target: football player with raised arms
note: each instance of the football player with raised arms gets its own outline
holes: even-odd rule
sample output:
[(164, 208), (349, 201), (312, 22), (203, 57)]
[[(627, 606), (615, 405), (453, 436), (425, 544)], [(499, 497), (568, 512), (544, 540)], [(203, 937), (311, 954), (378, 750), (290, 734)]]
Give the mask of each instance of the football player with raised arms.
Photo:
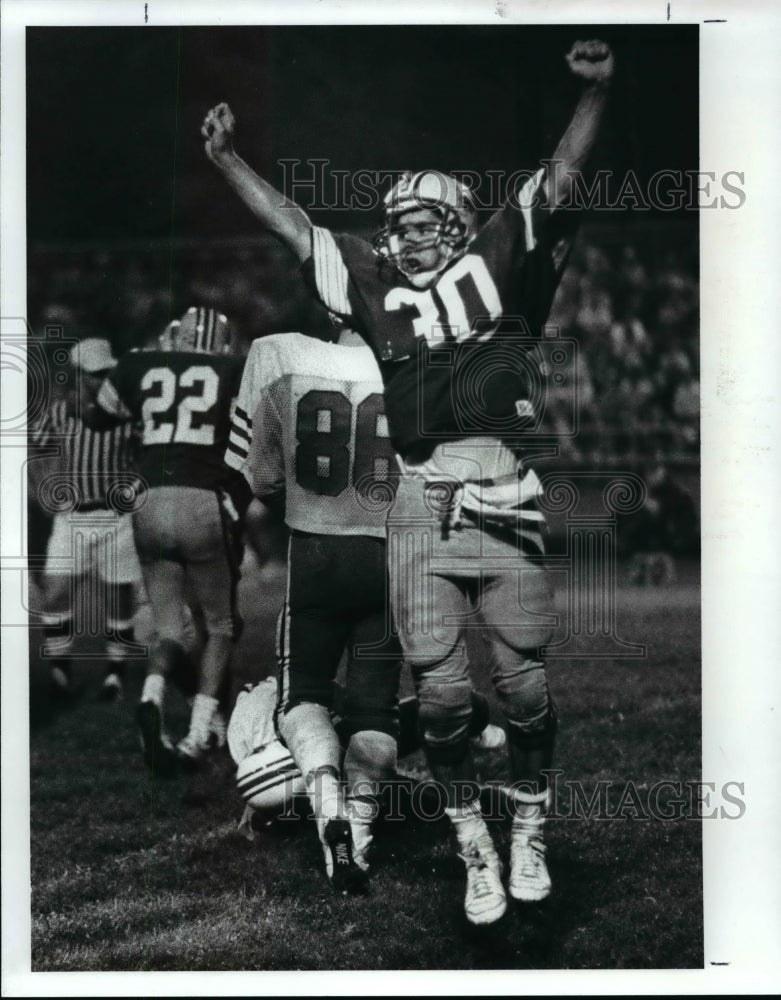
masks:
[(577, 214), (569, 210), (574, 175), (583, 168), (595, 143), (613, 69), (613, 55), (604, 41), (576, 41), (565, 60), (583, 85), (574, 114), (550, 161), (528, 176), (479, 230), (470, 191), (451, 177), (432, 171), (405, 175), (386, 197), (383, 224), (373, 243), (313, 226), (304, 211), (288, 202), (234, 153), (234, 118), (225, 103), (212, 108), (201, 126), (207, 155), (253, 213), (295, 251), (322, 301), (363, 336), (373, 350), (382, 374), (390, 440), (404, 470), (387, 525), (393, 613), (406, 659), (414, 674), (428, 762), (435, 777), (448, 788), (448, 811), (467, 870), (466, 915), (476, 925), (500, 920), (507, 907), (501, 864), (477, 802), (465, 799), (475, 775), (468, 738), (470, 684), (464, 645), (466, 623), (479, 622), (496, 694), (507, 721), (510, 774), (515, 798), (508, 891), (515, 900), (532, 903), (551, 893), (543, 836), (556, 720), (541, 650), (551, 637), (552, 593), (541, 561), (543, 514), (537, 509), (538, 479), (528, 464), (537, 397), (528, 357), (529, 345), (540, 336), (574, 236)]
[[(244, 360), (238, 353), (227, 318), (212, 308), (192, 307), (148, 348), (128, 352), (100, 388), (96, 403), (106, 419), (138, 418), (142, 424), (139, 471), (148, 486), (146, 501), (134, 515), (134, 533), (156, 631), (137, 715), (147, 765), (157, 774), (168, 775), (176, 771), (177, 759), (186, 765), (198, 764), (214, 741), (225, 742), (225, 722), (220, 722), (219, 701), (241, 624), (235, 600), (241, 556), (242, 522), (251, 497), (245, 479), (225, 466), (223, 458), (229, 435), (231, 408), (239, 387)], [(163, 727), (163, 706), (166, 681), (187, 659), (185, 640), (188, 587), (202, 613), (206, 636), (188, 733), (174, 747)]]

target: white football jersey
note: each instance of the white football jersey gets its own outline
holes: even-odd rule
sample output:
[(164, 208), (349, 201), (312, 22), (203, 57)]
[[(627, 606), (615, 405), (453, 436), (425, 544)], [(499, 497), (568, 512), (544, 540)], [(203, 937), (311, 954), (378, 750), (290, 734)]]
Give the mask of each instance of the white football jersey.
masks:
[(236, 764), (276, 739), (274, 724), (274, 713), (277, 701), (277, 685), (276, 678), (268, 678), (249, 689), (245, 688), (238, 695), (227, 729), (227, 740), (230, 753)]
[(400, 469), (389, 440), (380, 373), (371, 350), (365, 346), (350, 346), (327, 343), (294, 332), (263, 337), (253, 342), (247, 359), (235, 408), (226, 463), (243, 472), (256, 496), (263, 501), (285, 496), (285, 521), (291, 529), (314, 533), (339, 535), (354, 534), (384, 537), (386, 515), (394, 497)]

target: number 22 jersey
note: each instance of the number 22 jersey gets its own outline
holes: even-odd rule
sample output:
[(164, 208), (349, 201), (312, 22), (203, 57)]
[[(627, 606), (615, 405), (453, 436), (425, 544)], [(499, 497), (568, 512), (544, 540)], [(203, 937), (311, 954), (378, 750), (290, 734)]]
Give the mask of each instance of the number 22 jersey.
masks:
[(141, 424), (141, 444), (137, 469), (150, 488), (165, 486), (184, 486), (213, 490), (233, 479), (234, 473), (226, 467), (223, 458), (229, 435), (231, 404), (238, 391), (244, 359), (236, 356), (205, 353), (155, 350), (140, 350), (127, 353), (102, 385), (97, 404), (110, 415), (136, 418)]
[(385, 519), (397, 485), (398, 464), (389, 440), (379, 370), (369, 347), (331, 344), (295, 332), (262, 337), (253, 343), (246, 362), (225, 459), (232, 468), (242, 471), (256, 497), (269, 503), (284, 498), (286, 523), (294, 530), (320, 534), (385, 536)]

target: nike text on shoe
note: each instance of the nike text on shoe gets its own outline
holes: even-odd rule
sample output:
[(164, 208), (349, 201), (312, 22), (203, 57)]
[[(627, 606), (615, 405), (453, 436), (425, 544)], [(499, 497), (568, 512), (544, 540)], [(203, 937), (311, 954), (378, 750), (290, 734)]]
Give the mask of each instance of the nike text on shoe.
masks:
[(551, 891), (551, 881), (545, 861), (546, 846), (539, 836), (530, 836), (524, 831), (513, 828), (511, 850), (511, 871), (509, 885), (509, 892), (513, 899), (523, 902), (536, 902), (547, 898)]
[(501, 880), (501, 867), (492, 844), (481, 847), (477, 841), (471, 841), (464, 848), (460, 856), (466, 865), (467, 883), (464, 907), (467, 919), (474, 925), (486, 925), (498, 921), (505, 913), (507, 906), (505, 893)]
[(163, 731), (161, 711), (155, 703), (149, 701), (140, 703), (136, 710), (136, 720), (140, 730), (141, 743), (144, 754), (145, 763), (152, 773), (162, 777), (170, 777), (176, 772), (177, 760), (170, 740)]
[(322, 838), (323, 847), (326, 854), (326, 865), (334, 890), (343, 894), (363, 892), (367, 884), (366, 872), (357, 864), (353, 854), (352, 836), (349, 823), (345, 820), (331, 819), (325, 825)]

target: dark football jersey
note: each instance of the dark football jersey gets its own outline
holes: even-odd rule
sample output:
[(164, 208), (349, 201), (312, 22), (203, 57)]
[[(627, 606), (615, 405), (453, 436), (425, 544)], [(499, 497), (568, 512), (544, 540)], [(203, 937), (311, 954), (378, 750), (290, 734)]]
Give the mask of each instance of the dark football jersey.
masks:
[(172, 352), (160, 350), (132, 351), (123, 357), (102, 386), (98, 398), (99, 407), (115, 416), (136, 418), (141, 423), (141, 442), (138, 471), (150, 487), (175, 486), (215, 489), (230, 482), (236, 476), (225, 464), (223, 458), (230, 431), (231, 406), (238, 392), (244, 362), (243, 358), (199, 352)]
[(367, 242), (356, 237), (313, 228), (312, 256), (304, 265), (307, 276), (327, 308), (341, 316), (366, 339), (378, 359), (385, 388), (386, 410), (393, 447), (405, 460), (424, 461), (437, 444), (483, 433), (509, 440), (529, 427), (535, 416), (529, 410), (530, 382), (538, 371), (528, 356), (541, 336), (570, 246), (577, 215), (572, 212), (550, 213), (532, 205), (544, 177), (540, 170), (513, 204), (509, 203), (493, 214), (462, 255), (445, 268), (431, 287), (418, 290), (397, 270), (377, 256)]

